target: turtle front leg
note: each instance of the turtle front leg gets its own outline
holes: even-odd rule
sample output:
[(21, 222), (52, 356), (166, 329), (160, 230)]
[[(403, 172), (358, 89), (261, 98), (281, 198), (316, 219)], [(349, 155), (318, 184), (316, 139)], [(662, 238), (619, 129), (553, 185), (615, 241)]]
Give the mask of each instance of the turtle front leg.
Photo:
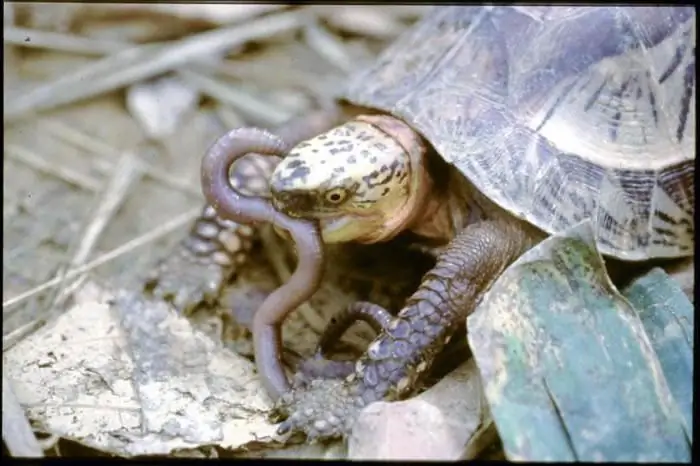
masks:
[(377, 400), (391, 401), (409, 397), (458, 326), (464, 325), (466, 317), (472, 312), (480, 298), (504, 269), (538, 240), (539, 236), (529, 226), (515, 221), (490, 220), (471, 225), (458, 235), (440, 255), (434, 268), (426, 274), (420, 287), (408, 300), (401, 312), (387, 324), (355, 366), (355, 372), (343, 380), (314, 380), (303, 387), (296, 387), (282, 396), (271, 413), (274, 420), (286, 419), (279, 428), (279, 432), (300, 431), (306, 433), (309, 439), (339, 437), (349, 433), (361, 409)]
[[(179, 313), (186, 314), (201, 303), (212, 303), (219, 297), (222, 287), (246, 261), (257, 234), (257, 228), (221, 218), (210, 205), (205, 205), (201, 213), (192, 225), (187, 235), (166, 258), (157, 263), (148, 276), (144, 285), (144, 290), (155, 296), (172, 303)], [(253, 196), (263, 196), (268, 194), (268, 179), (280, 158), (266, 157), (256, 154), (248, 154), (235, 165), (231, 173), (231, 184), (240, 191)]]

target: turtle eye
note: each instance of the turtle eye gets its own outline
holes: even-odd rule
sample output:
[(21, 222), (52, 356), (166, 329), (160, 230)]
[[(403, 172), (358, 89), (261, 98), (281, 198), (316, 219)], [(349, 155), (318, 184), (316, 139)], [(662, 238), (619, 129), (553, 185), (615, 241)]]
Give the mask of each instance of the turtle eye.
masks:
[(331, 204), (337, 205), (343, 202), (347, 197), (348, 193), (346, 189), (342, 188), (333, 188), (325, 193), (325, 200)]

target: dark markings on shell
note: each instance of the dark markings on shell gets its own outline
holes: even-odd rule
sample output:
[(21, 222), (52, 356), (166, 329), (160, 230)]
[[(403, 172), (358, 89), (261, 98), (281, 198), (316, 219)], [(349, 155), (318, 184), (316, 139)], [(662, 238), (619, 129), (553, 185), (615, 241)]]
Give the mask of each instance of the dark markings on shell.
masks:
[(682, 42), (677, 48), (670, 62), (664, 71), (661, 75), (658, 80), (659, 84), (663, 84), (677, 69), (680, 65), (684, 56), (687, 46), (686, 42)]
[(358, 128), (354, 125), (345, 125), (335, 128), (335, 132), (334, 136), (350, 137), (354, 135), (356, 132)]
[(350, 164), (354, 164), (358, 161), (357, 160), (355, 156), (356, 155), (352, 155), (347, 158), (347, 162)]
[(561, 92), (554, 103), (547, 111), (543, 119), (535, 130), (537, 132), (539, 132), (551, 118), (559, 107), (566, 99), (574, 88), (576, 84), (576, 80), (566, 86)]
[(589, 111), (591, 108), (597, 101), (601, 93), (606, 86), (609, 80), (609, 76), (606, 76), (600, 86), (595, 90), (586, 103), (584, 107), (584, 111)]
[(669, 247), (678, 247), (682, 251), (690, 251), (690, 246), (686, 244), (678, 244), (678, 242), (674, 240), (675, 236), (669, 237), (659, 235), (661, 236), (655, 236), (651, 243), (654, 245)]
[(661, 211), (658, 211), (654, 214), (662, 221), (673, 225), (677, 225), (681, 222), (680, 221)]
[[(637, 101), (641, 101), (643, 96), (643, 92), (641, 86), (638, 86), (637, 89), (636, 95), (635, 97)], [(648, 144), (647, 132), (645, 128), (641, 126), (641, 133), (643, 140), (644, 144)], [(658, 127), (658, 122), (655, 117), (654, 120), (654, 125)], [(649, 94), (653, 93), (653, 90), (649, 89)], [(652, 113), (656, 113), (653, 111), (652, 109)]]
[(654, 232), (661, 236), (666, 236), (672, 238), (675, 236), (675, 232), (669, 229), (664, 228), (660, 227), (654, 227)]
[(625, 170), (615, 170), (615, 178), (619, 184), (627, 200), (637, 203), (641, 203), (645, 206), (650, 206), (652, 201), (652, 195), (656, 181), (656, 177), (657, 173), (653, 170), (641, 170), (637, 171)]
[(694, 161), (689, 161), (677, 166), (663, 171), (658, 178), (658, 183), (661, 188), (685, 214), (689, 218), (693, 218), (695, 204), (694, 175)]
[(345, 172), (345, 168), (341, 166), (340, 167), (336, 167), (333, 169), (334, 173), (343, 173)]
[(679, 123), (676, 134), (676, 139), (680, 142), (682, 141), (688, 116), (690, 109), (691, 100), (694, 86), (691, 85), (695, 82), (695, 60), (687, 66), (684, 75), (684, 93), (681, 102), (681, 111), (679, 117)]
[(628, 79), (622, 84), (618, 90), (612, 92), (612, 97), (618, 99), (617, 110), (609, 123), (609, 132), (611, 140), (614, 141), (617, 139), (619, 126), (621, 120), (622, 114), (620, 109), (623, 96), (630, 84), (631, 80), (632, 79)]
[[(681, 230), (692, 227), (692, 196), (679, 183), (688, 183), (692, 191), (694, 182), (678, 180), (680, 167), (659, 167), (655, 174), (639, 173), (627, 182), (627, 174), (616, 173), (610, 165), (578, 173), (565, 166), (570, 154), (562, 154), (553, 146), (540, 151), (527, 133), (541, 131), (549, 123), (576, 125), (576, 112), (585, 112), (583, 123), (593, 122), (599, 138), (606, 139), (609, 131), (613, 144), (658, 144), (668, 122), (671, 140), (690, 137), (694, 106), (694, 10), (690, 8), (648, 8), (572, 9), (565, 19), (554, 9), (538, 19), (510, 8), (496, 7), (492, 9), (455, 7), (440, 9), (383, 53), (374, 67), (352, 79), (346, 95), (348, 101), (388, 112), (406, 121), (439, 150), (442, 156), (470, 178), (475, 187), (507, 209), (522, 215), (543, 229), (557, 230), (585, 217), (610, 223), (612, 232), (600, 226), (600, 234), (615, 244), (603, 252), (642, 259), (644, 252), (627, 254), (626, 248), (639, 249), (644, 230), (654, 238), (653, 226), (677, 232), (679, 244), (693, 242)], [(680, 223), (669, 228), (656, 218), (655, 209), (662, 209)], [(495, 154), (480, 154), (486, 140), (502, 135)], [(580, 178), (586, 191), (570, 184), (570, 180)], [(534, 127), (527, 127), (533, 115), (540, 115)], [(614, 237), (617, 227), (624, 229), (623, 237)], [(650, 128), (631, 127), (637, 120)], [(661, 85), (675, 87), (670, 95)], [(660, 188), (668, 193), (673, 203), (659, 192)], [(635, 185), (634, 179), (644, 179), (644, 185)], [(530, 177), (516, 176), (512, 173), (530, 173)], [(479, 140), (470, 146), (470, 136)], [(516, 165), (527, 159), (526, 167)]]
[[(659, 122), (658, 117), (658, 111), (656, 97), (653, 89), (649, 89), (648, 95), (649, 103), (649, 107), (651, 111), (654, 120), (654, 124), (658, 127)], [(646, 71), (646, 75), (648, 82), (651, 82), (651, 75), (650, 71)]]

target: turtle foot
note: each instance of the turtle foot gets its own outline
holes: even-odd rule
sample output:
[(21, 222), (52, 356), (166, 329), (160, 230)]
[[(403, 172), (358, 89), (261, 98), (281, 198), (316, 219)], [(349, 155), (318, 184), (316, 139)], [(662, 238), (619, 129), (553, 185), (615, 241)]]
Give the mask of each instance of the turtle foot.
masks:
[(247, 254), (252, 247), (255, 230), (249, 226), (219, 219), (211, 207), (206, 207), (194, 223), (188, 235), (170, 254), (157, 264), (146, 279), (144, 286), (145, 291), (158, 298), (171, 303), (180, 314), (187, 314), (200, 304), (213, 302), (218, 298), (223, 286), (239, 266), (245, 262)]
[(284, 419), (278, 429), (278, 434), (282, 435), (291, 432), (300, 432), (305, 433), (309, 442), (342, 437), (348, 435), (360, 411), (365, 405), (364, 401), (355, 395), (351, 387), (345, 380), (331, 379), (315, 379), (306, 384), (295, 387), (279, 399), (271, 414), (274, 423)]

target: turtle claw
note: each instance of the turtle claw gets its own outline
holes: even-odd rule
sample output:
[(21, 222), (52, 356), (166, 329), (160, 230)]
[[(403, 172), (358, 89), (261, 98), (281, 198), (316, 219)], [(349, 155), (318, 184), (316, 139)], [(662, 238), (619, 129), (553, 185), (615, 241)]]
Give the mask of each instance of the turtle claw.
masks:
[(218, 299), (224, 285), (245, 261), (252, 247), (256, 230), (250, 226), (218, 218), (214, 209), (210, 206), (205, 206), (200, 215), (191, 226), (189, 234), (177, 245), (175, 249), (152, 269), (145, 282), (144, 290), (157, 298), (172, 304), (180, 315), (187, 315), (199, 305), (213, 303)]
[(345, 380), (329, 379), (315, 379), (303, 387), (294, 388), (281, 397), (276, 404), (271, 414), (271, 420), (276, 421), (283, 419), (276, 432), (280, 435), (290, 433), (301, 432), (305, 434), (309, 442), (343, 437), (348, 434), (361, 408), (355, 401), (351, 388)]

